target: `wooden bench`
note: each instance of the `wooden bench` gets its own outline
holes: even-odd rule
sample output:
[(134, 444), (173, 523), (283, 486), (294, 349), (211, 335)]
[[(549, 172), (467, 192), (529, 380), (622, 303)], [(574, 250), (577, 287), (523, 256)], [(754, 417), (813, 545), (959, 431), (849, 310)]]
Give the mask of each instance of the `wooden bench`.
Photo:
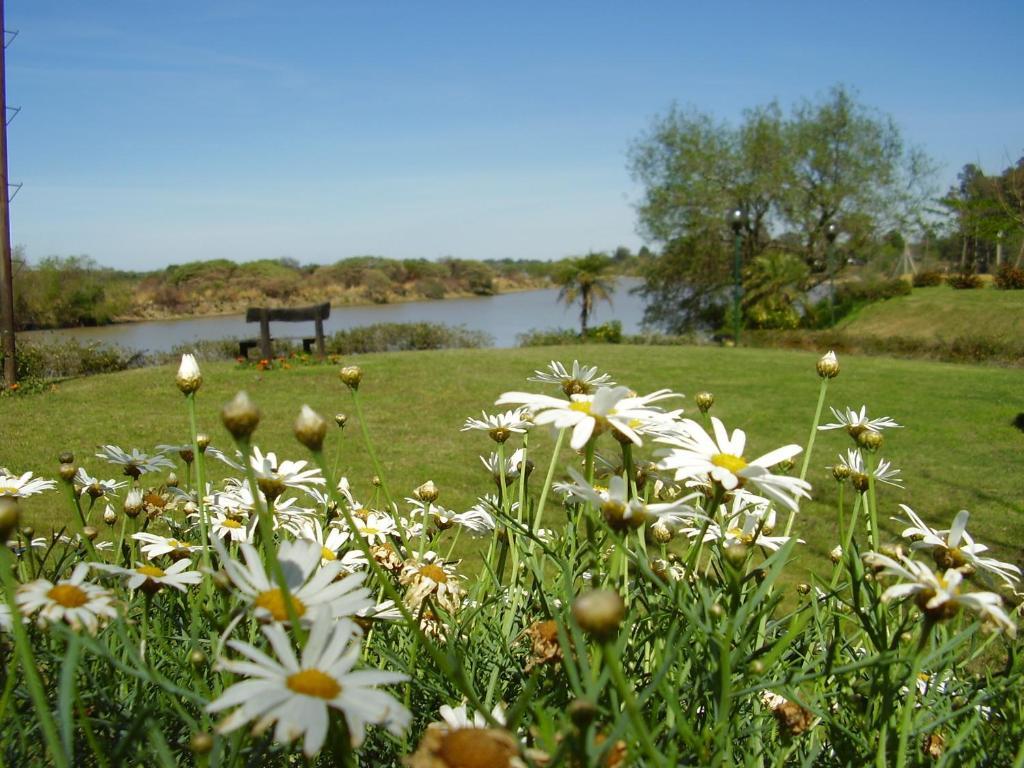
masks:
[(275, 339), (270, 334), (270, 322), (305, 322), (314, 321), (316, 334), (312, 337), (279, 337), (301, 339), (304, 352), (310, 353), (315, 342), (317, 356), (325, 357), (325, 347), (323, 327), (323, 321), (330, 316), (330, 302), (317, 305), (298, 308), (267, 308), (263, 307), (246, 309), (246, 323), (258, 322), (260, 326), (260, 338), (239, 340), (239, 355), (246, 358), (250, 349), (258, 346), (263, 360), (271, 360), (273, 355), (271, 342)]

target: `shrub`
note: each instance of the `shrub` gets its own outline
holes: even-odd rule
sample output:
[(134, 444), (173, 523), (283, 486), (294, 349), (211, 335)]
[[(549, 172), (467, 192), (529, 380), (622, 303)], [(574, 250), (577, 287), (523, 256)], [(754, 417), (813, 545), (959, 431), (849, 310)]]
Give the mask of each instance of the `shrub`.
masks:
[(484, 332), (471, 330), (461, 326), (456, 327), (424, 322), (420, 323), (382, 323), (348, 329), (335, 333), (325, 341), (328, 353), (344, 355), (358, 353), (459, 348), (479, 348), (491, 345), (493, 339)]
[(950, 281), (950, 285), (955, 289), (962, 290), (977, 289), (982, 286), (981, 278), (976, 274), (969, 272), (962, 272), (954, 276)]
[(938, 271), (923, 271), (916, 274), (913, 279), (913, 287), (931, 287), (941, 285), (944, 281), (944, 274)]
[(144, 353), (114, 345), (106, 345), (96, 342), (82, 344), (77, 339), (39, 343), (20, 341), (16, 347), (17, 372), (19, 381), (36, 379), (40, 380), (59, 379), (77, 376), (114, 372), (142, 366), (148, 362)]
[(997, 288), (1007, 290), (1019, 290), (1024, 289), (1024, 269), (1018, 268), (1008, 264), (1004, 264), (999, 270), (995, 277), (994, 281)]
[(433, 300), (439, 300), (444, 298), (446, 291), (443, 282), (435, 277), (424, 277), (416, 280), (415, 287), (416, 292), (425, 298)]

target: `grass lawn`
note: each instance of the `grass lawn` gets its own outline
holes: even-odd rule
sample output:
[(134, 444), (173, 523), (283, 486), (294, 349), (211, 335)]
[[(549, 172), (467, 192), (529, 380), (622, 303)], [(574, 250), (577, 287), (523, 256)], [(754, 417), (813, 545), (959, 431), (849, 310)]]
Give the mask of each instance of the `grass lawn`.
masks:
[[(792, 351), (718, 348), (592, 345), (504, 350), (461, 350), (369, 355), (348, 359), (365, 370), (361, 392), (367, 423), (394, 495), (401, 497), (429, 478), (441, 488), (440, 503), (456, 509), (466, 508), (491, 485), (477, 457), (493, 445), (483, 433), (459, 433), (465, 418), (493, 408), (495, 397), (506, 390), (552, 391), (524, 379), (552, 359), (593, 363), (642, 394), (665, 386), (688, 395), (680, 404), (696, 415), (691, 395), (706, 388), (717, 396), (712, 413), (747, 432), (750, 458), (787, 442), (806, 443), (819, 385), (812, 354)], [(838, 407), (868, 405), (869, 416), (891, 415), (906, 428), (887, 432), (882, 454), (902, 470), (907, 489), (880, 487), (882, 515), (898, 514), (898, 502), (910, 504), (929, 522), (946, 528), (959, 508), (971, 509), (970, 532), (1003, 559), (1024, 565), (1024, 434), (1010, 423), (1024, 408), (1024, 378), (1017, 370), (862, 357), (841, 358), (842, 374), (831, 383), (827, 403)], [(92, 456), (95, 447), (109, 441), (126, 449), (187, 441), (188, 420), (183, 398), (175, 387), (173, 367), (137, 370), (70, 381), (51, 393), (0, 400), (0, 465), (55, 478), (59, 452), (72, 449), (90, 474), (112, 477), (117, 469)], [(204, 384), (198, 395), (200, 429), (212, 435), (215, 447), (232, 447), (219, 419), (219, 408), (239, 390), (246, 389), (264, 412), (255, 442), (283, 458), (306, 459), (306, 452), (291, 436), (291, 426), (303, 402), (328, 416), (341, 410), (353, 416), (344, 432), (333, 428), (328, 440), (328, 456), (339, 455), (339, 469), (349, 476), (358, 499), (370, 501), (372, 467), (361, 442), (350, 397), (331, 365), (258, 372), (228, 363), (204, 364)], [(794, 531), (807, 542), (804, 565), (818, 571), (836, 540), (835, 485), (826, 469), (851, 443), (843, 431), (819, 433), (808, 478), (815, 487), (813, 501), (804, 505)], [(26, 518), (39, 532), (61, 524), (67, 514), (62, 495), (51, 493), (25, 501)], [(532, 482), (540, 484), (553, 438), (545, 431), (531, 438), (539, 466)], [(1001, 300), (1013, 293), (988, 290), (962, 293), (968, 301)], [(603, 436), (597, 450), (617, 456), (617, 442)], [(558, 510), (552, 507), (549, 523), (558, 524)], [(930, 295), (922, 290), (906, 301)]]
[(931, 340), (946, 340), (967, 334), (1000, 338), (1019, 338), (1024, 335), (1024, 291), (1000, 290), (991, 287), (969, 290), (957, 290), (944, 285), (935, 287), (915, 288), (911, 294), (869, 304), (837, 324), (839, 329), (850, 333), (883, 336), (912, 337)]

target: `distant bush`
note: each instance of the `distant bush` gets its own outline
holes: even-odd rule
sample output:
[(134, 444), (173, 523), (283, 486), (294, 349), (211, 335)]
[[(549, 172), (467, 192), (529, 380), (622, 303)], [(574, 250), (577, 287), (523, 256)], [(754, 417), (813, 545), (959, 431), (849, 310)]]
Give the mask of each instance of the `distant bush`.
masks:
[(832, 349), (838, 353), (880, 355), (962, 363), (993, 363), (1018, 366), (1024, 365), (1024, 339), (989, 336), (978, 334), (966, 334), (950, 339), (926, 339), (902, 336), (873, 336), (832, 330), (812, 331), (748, 331), (743, 342), (752, 346), (801, 349), (809, 351)]
[(976, 274), (969, 272), (965, 272), (957, 274), (950, 279), (950, 285), (955, 289), (962, 290), (977, 289), (982, 286), (981, 278)]
[(1004, 264), (999, 270), (996, 275), (994, 280), (996, 288), (1007, 290), (1019, 290), (1024, 289), (1024, 269), (1018, 268), (1008, 264)]
[[(551, 346), (555, 345), (576, 344), (580, 342), (580, 334), (576, 331), (569, 329), (558, 328), (543, 330), (532, 329), (528, 332), (517, 335), (517, 346), (522, 347)], [(624, 338), (620, 321), (613, 320), (608, 322), (588, 329), (587, 341), (616, 344), (621, 343)]]
[(385, 304), (389, 302), (391, 292), (393, 287), (392, 282), (384, 272), (378, 269), (367, 269), (363, 271), (362, 278), (363, 293), (365, 297), (374, 303), (379, 304)]
[(931, 287), (941, 285), (944, 281), (944, 274), (938, 271), (923, 271), (916, 274), (913, 279), (913, 287)]
[(348, 329), (336, 333), (325, 340), (328, 353), (345, 355), (359, 353), (460, 348), (479, 348), (489, 346), (493, 343), (492, 337), (484, 332), (471, 330), (461, 326), (448, 326), (441, 324), (424, 322), (420, 323), (382, 323)]
[(839, 286), (837, 292), (837, 301), (867, 302), (887, 299), (910, 294), (913, 290), (910, 283), (900, 278), (895, 278), (888, 280), (879, 280), (845, 283)]
[(143, 353), (118, 346), (95, 343), (82, 344), (76, 340), (66, 340), (39, 343), (19, 341), (16, 350), (16, 368), (19, 381), (59, 379), (78, 376), (113, 372), (144, 366), (149, 362)]
[(421, 277), (416, 280), (415, 285), (415, 291), (422, 297), (433, 300), (439, 300), (444, 298), (446, 292), (444, 283), (436, 277)]

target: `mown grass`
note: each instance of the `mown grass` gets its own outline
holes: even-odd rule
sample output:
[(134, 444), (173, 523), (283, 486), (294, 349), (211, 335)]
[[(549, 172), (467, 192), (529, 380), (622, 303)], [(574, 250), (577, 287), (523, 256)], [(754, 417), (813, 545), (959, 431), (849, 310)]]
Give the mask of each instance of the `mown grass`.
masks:
[[(458, 432), (466, 417), (493, 410), (496, 396), (506, 390), (551, 391), (524, 379), (553, 359), (593, 363), (641, 393), (667, 386), (688, 396), (680, 403), (695, 415), (692, 395), (702, 389), (717, 396), (712, 413), (748, 433), (748, 457), (788, 442), (806, 443), (819, 386), (813, 367), (817, 355), (784, 350), (593, 345), (505, 350), (456, 350), (351, 356), (365, 370), (361, 393), (366, 420), (394, 496), (403, 497), (429, 478), (441, 487), (440, 503), (455, 509), (466, 508), (492, 485), (477, 456), (493, 448), (485, 434)], [(946, 528), (959, 508), (971, 509), (970, 531), (1002, 558), (1024, 565), (1024, 489), (1021, 484), (1024, 434), (1010, 423), (1024, 407), (1021, 372), (1014, 370), (863, 357), (842, 358), (842, 373), (830, 385), (827, 403), (838, 407), (868, 405), (869, 415), (890, 415), (906, 427), (888, 432), (882, 454), (902, 470), (907, 489), (879, 487), (881, 510), (890, 533), (896, 528), (887, 518), (906, 502), (930, 522)], [(174, 367), (164, 366), (68, 381), (51, 393), (0, 400), (0, 466), (55, 477), (59, 452), (72, 449), (89, 472), (110, 478), (117, 469), (92, 456), (95, 447), (109, 441), (126, 448), (186, 442), (188, 426), (185, 404), (174, 383)], [(219, 408), (239, 390), (246, 389), (264, 412), (255, 442), (283, 458), (306, 459), (306, 451), (292, 438), (291, 425), (303, 402), (329, 417), (340, 411), (352, 416), (345, 430), (332, 429), (327, 450), (351, 481), (358, 498), (370, 501), (372, 466), (360, 438), (351, 399), (332, 365), (260, 372), (226, 363), (204, 364), (204, 384), (198, 395), (199, 426), (224, 450), (231, 444), (219, 420)], [(808, 478), (814, 485), (814, 500), (804, 505), (794, 531), (807, 542), (802, 563), (816, 572), (824, 568), (828, 550), (837, 542), (835, 511), (836, 487), (826, 466), (851, 444), (843, 431), (819, 433)], [(61, 524), (68, 512), (59, 494), (27, 499), (26, 518), (39, 532)], [(546, 461), (553, 437), (541, 430), (531, 439), (537, 459)], [(616, 456), (618, 444), (604, 436), (598, 450)], [(558, 524), (557, 509), (551, 508), (549, 523)], [(541, 465), (532, 482), (540, 483), (545, 466)], [(219, 463), (207, 462), (216, 477)]]
[(838, 329), (853, 334), (911, 337), (929, 340), (946, 340), (969, 334), (1000, 339), (1021, 337), (1024, 333), (1024, 291), (999, 290), (990, 286), (972, 290), (957, 290), (943, 284), (942, 286), (915, 288), (911, 294), (869, 304), (838, 324)]

